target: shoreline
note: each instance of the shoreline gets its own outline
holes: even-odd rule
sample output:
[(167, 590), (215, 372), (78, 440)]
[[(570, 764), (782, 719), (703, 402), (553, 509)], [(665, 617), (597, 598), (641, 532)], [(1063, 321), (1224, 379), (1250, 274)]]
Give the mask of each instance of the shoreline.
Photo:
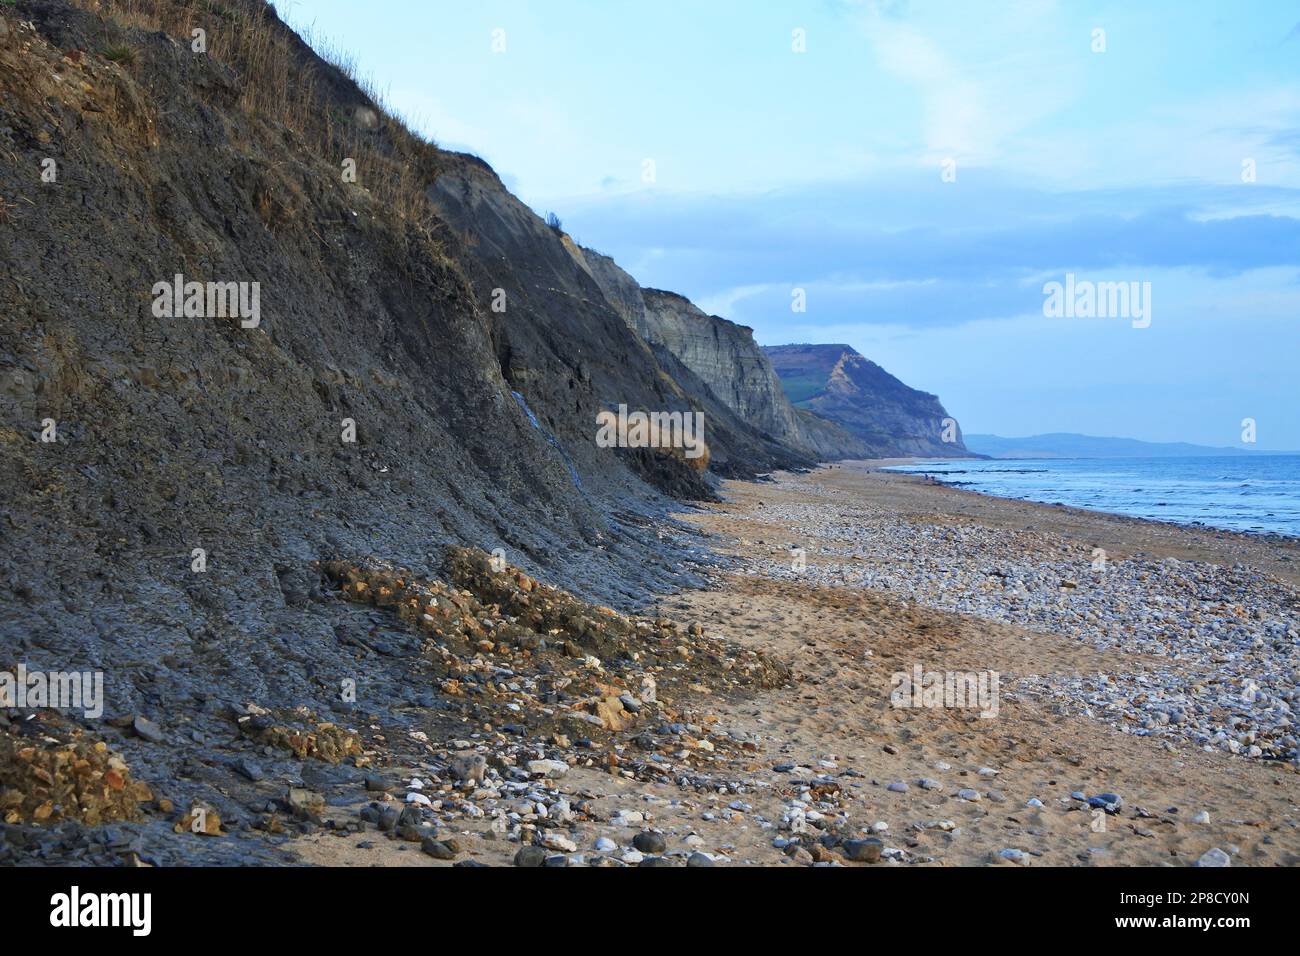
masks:
[[(677, 609), (721, 614), (724, 637), (789, 652), (808, 687), (801, 708), (777, 707), (776, 721), (801, 728), (800, 749), (855, 755), (854, 769), (872, 778), (872, 803), (920, 805), (914, 812), (993, 814), (1036, 856), (1071, 865), (1187, 864), (1217, 846), (1239, 862), (1300, 864), (1300, 836), (1295, 811), (1300, 788), (1293, 731), (1275, 704), (1293, 691), (1300, 612), (1295, 574), (1270, 543), (1235, 532), (1207, 532), (1157, 522), (981, 495), (878, 469), (878, 461), (827, 466), (806, 475), (775, 475), (775, 485), (727, 484), (727, 500), (694, 522), (736, 563), (711, 595), (686, 594)], [(887, 706), (887, 675), (917, 666), (944, 671), (999, 671), (1004, 677), (1002, 715), (988, 722), (961, 711), (898, 711)], [(1030, 564), (1044, 554), (1086, 564), (1094, 540), (1109, 544), (1113, 590), (1079, 602), (1075, 593), (1095, 586), (1086, 580), (1039, 579)], [(1091, 811), (1077, 796), (1103, 792), (1122, 794), (1121, 828), (1136, 840), (1098, 837), (1071, 819)], [(896, 547), (836, 554), (835, 539), (849, 525), (874, 523)], [(1025, 577), (1027, 599), (993, 578), (962, 578), (965, 559)], [(957, 864), (1005, 862), (998, 847), (949, 847), (935, 859)], [(1272, 683), (1249, 703), (1226, 677), (1233, 668)], [(975, 800), (946, 798), (950, 782), (932, 771), (946, 764), (967, 780)], [(929, 587), (899, 586), (889, 575), (913, 563)], [(785, 573), (792, 542), (805, 546), (807, 571)], [(985, 793), (970, 754), (981, 752), (995, 786)], [(1031, 612), (1039, 598), (1050, 616), (1040, 619)], [(1121, 600), (1125, 613), (1111, 613), (1104, 601)], [(981, 798), (1007, 804), (981, 813)], [(851, 571), (866, 566), (868, 586)], [(1259, 831), (1235, 830), (1245, 820)]]
[(761, 492), (733, 487), (736, 499), (749, 504), (748, 514), (734, 514), (741, 529), (787, 530), (792, 537), (778, 548), (771, 539), (741, 540), (741, 573), (768, 579), (903, 596), (908, 602), (931, 609), (1068, 637), (1107, 652), (1136, 653), (1179, 665), (1135, 690), (1103, 689), (1107, 709), (1164, 733), (1169, 715), (1158, 710), (1159, 729), (1151, 727), (1150, 700), (1155, 697), (1175, 712), (1174, 725), (1199, 742), (1259, 756), (1297, 758), (1288, 704), (1300, 704), (1294, 681), (1300, 625), (1300, 598), (1290, 556), (1240, 533), (1214, 533), (1212, 549), (1204, 536), (1180, 528), (1080, 510), (1064, 514), (1061, 509), (954, 489), (864, 463), (781, 479)]
[[(931, 480), (922, 475), (887, 470), (888, 466), (921, 462), (928, 459), (892, 458), (851, 460), (823, 464), (808, 474), (839, 469), (873, 475), (954, 496), (944, 504), (964, 517), (997, 517), (999, 510), (1013, 512), (1020, 510), (1031, 519), (1035, 516), (1047, 525), (1078, 529), (1089, 527), (1104, 529), (1117, 539), (1143, 542), (1155, 552), (1162, 548), (1204, 555), (1206, 559), (1241, 560), (1244, 555), (1256, 566), (1300, 585), (1300, 537), (1276, 532), (1254, 532), (1182, 523), (1066, 504), (1061, 504), (1006, 497)], [(991, 503), (984, 509), (971, 501)]]
[[(824, 463), (818, 467), (824, 468), (832, 465), (865, 466), (890, 474), (913, 478), (934, 485), (996, 499), (1043, 507), (1068, 510), (1160, 525), (1181, 529), (1240, 535), (1272, 542), (1300, 544), (1300, 534), (1291, 535), (1281, 531), (1232, 529), (1204, 523), (1182, 522), (1070, 504), (1004, 496), (965, 487), (963, 483), (941, 481), (926, 474), (892, 471), (887, 469), (903, 465), (918, 465), (929, 461), (960, 462), (974, 459), (946, 459), (901, 458), (897, 459), (866, 459)], [(1007, 461), (1032, 461), (1035, 459), (1003, 459)], [(1102, 461), (1104, 459), (1068, 459), (1073, 460)]]

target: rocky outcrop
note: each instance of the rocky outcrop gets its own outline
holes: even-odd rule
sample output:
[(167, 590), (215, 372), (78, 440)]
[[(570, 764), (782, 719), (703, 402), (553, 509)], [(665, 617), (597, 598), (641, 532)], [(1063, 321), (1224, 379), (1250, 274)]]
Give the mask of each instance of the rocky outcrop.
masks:
[(764, 348), (794, 404), (849, 430), (865, 444), (869, 457), (963, 457), (970, 456), (961, 439), (960, 429), (934, 395), (909, 387), (847, 345), (789, 345)]
[(607, 300), (639, 336), (653, 347), (666, 364), (680, 363), (729, 409), (770, 438), (819, 461), (861, 456), (867, 449), (857, 438), (835, 424), (806, 412), (801, 414), (791, 405), (767, 357), (754, 340), (752, 329), (717, 316), (708, 315), (683, 296), (671, 292), (642, 288), (611, 259), (588, 248), (575, 251), (601, 288)]
[(800, 438), (798, 419), (768, 361), (754, 341), (752, 329), (703, 312), (683, 296), (659, 290), (643, 289), (646, 316), (643, 336), (649, 341), (663, 345), (701, 378), (718, 397), (748, 420), (779, 439), (798, 443)]

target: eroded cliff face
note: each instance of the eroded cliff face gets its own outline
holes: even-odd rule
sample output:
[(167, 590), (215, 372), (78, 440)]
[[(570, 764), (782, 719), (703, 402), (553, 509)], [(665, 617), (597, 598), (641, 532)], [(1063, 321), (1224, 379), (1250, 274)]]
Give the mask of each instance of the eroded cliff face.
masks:
[[(724, 404), (675, 356), (642, 337), (625, 312), (638, 299), (636, 283), (613, 264), (593, 263), (567, 235), (551, 227), (507, 190), (489, 167), (474, 158), (456, 155), (436, 178), (426, 193), (441, 219), (457, 239), (456, 256), (489, 323), (500, 370), (512, 389), (522, 395), (548, 432), (556, 436), (582, 471), (599, 472), (624, 465), (655, 486), (679, 497), (712, 498), (709, 482), (675, 456), (642, 451), (604, 449), (594, 445), (597, 413), (620, 408), (686, 414), (703, 413), (710, 472), (721, 477), (747, 478), (774, 469), (812, 465), (810, 456), (771, 437), (740, 413)], [(624, 278), (613, 283), (614, 269)]]
[(675, 293), (643, 288), (610, 258), (587, 248), (575, 251), (600, 286), (607, 300), (638, 335), (652, 347), (666, 364), (679, 363), (731, 411), (772, 440), (802, 453), (810, 460), (831, 460), (861, 456), (868, 449), (859, 439), (833, 423), (808, 412), (801, 413), (791, 405), (768, 358), (754, 340), (752, 329), (703, 312), (686, 298)]
[[(741, 477), (812, 462), (741, 419), (672, 356), (636, 335), (560, 236), (509, 193), (486, 163), (422, 142), (389, 117), (342, 72), (319, 58), (259, 0), (233, 0), (218, 13), (167, 0), (142, 0), (131, 7), (34, 2), (21, 20), (0, 9), (0, 275), (0, 498), (10, 523), (0, 547), (0, 584), (39, 595), (43, 579), (86, 583), (82, 572), (60, 577), (46, 561), (95, 568), (112, 559), (124, 575), (156, 580), (152, 555), (204, 548), (226, 568), (243, 568), (277, 602), (276, 569), (341, 550), (419, 561), (444, 542), (503, 548), (514, 562), (612, 602), (634, 602), (651, 576), (640, 517), (670, 508), (663, 496), (711, 498), (716, 475)], [(712, 474), (677, 455), (596, 445), (598, 411), (618, 406), (705, 415)], [(260, 320), (246, 329), (236, 317), (153, 313), (153, 288), (175, 278), (259, 287)], [(186, 39), (193, 25), (208, 27), (212, 49), (194, 56)], [(340, 156), (355, 158), (355, 177), (340, 176)], [(55, 421), (53, 442), (40, 441), (44, 420)], [(56, 159), (56, 179), (41, 178), (48, 157)], [(174, 582), (191, 591), (210, 578)], [(279, 72), (254, 70), (269, 59)]]
[(936, 396), (910, 387), (846, 345), (789, 345), (764, 348), (792, 400), (796, 405), (849, 430), (865, 444), (869, 457), (964, 457), (970, 454), (962, 443), (960, 430)]
[(782, 440), (799, 442), (799, 430), (797, 418), (766, 358), (753, 340), (752, 330), (716, 316), (707, 315), (682, 296), (660, 290), (644, 289), (642, 293), (646, 308), (646, 338), (665, 346), (702, 379), (722, 400), (748, 420)]
[[(467, 254), (468, 242), (498, 253), (525, 243), (531, 220), (502, 200), (485, 170), (406, 134), (341, 73), (318, 59), (259, 2), (231, 0), (214, 7), (141, 1), (126, 5), (86, 2), (86, 10), (60, 2), (23, 2), (19, 16), (0, 6), (0, 510), (0, 665), (108, 674), (105, 719), (86, 723), (181, 807), (201, 797), (244, 832), (251, 817), (220, 768), (236, 756), (266, 756), (236, 743), (247, 704), (278, 715), (305, 712), (316, 722), (380, 724), (395, 738), (443, 708), (476, 718), (475, 700), (443, 694), (424, 670), (423, 644), (402, 624), (346, 608), (320, 562), (373, 556), (433, 576), (449, 543), (501, 550), (510, 563), (614, 606), (643, 605), (661, 588), (701, 582), (684, 545), (655, 530), (672, 504), (649, 483), (687, 495), (709, 491), (696, 472), (673, 457), (595, 447), (595, 412), (608, 399), (666, 403), (678, 390), (597, 292), (560, 247), (540, 246), (516, 263)], [(204, 294), (180, 312), (159, 309), (157, 286), (181, 281), (259, 290), (257, 316), (211, 310)], [(462, 178), (464, 207), (477, 209), (483, 228), (457, 234), (423, 195), (443, 176)], [(156, 852), (160, 861), (232, 862), (234, 839)], [(498, 315), (483, 292), (487, 279), (534, 307)], [(147, 716), (167, 747), (117, 730)], [(208, 55), (190, 51), (189, 28), (204, 27), (213, 45)], [(150, 841), (183, 839), (159, 814)], [(572, 308), (569, 326), (550, 324), (558, 300)], [(355, 182), (340, 175), (339, 157), (357, 158)], [(283, 69), (258, 72), (248, 66), (269, 57)]]

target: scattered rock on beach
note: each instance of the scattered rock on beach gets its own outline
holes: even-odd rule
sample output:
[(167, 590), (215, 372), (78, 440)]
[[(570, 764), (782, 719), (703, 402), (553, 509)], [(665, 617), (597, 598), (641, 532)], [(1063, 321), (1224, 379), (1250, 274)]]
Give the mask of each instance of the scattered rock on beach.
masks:
[(880, 860), (883, 847), (882, 841), (877, 838), (865, 838), (845, 841), (842, 846), (845, 857), (851, 861), (858, 862), (876, 863)]
[(1227, 853), (1216, 847), (1207, 851), (1193, 864), (1198, 867), (1227, 867), (1231, 866), (1231, 859)]
[(531, 845), (518, 848), (513, 860), (515, 867), (543, 867), (547, 857), (547, 851), (541, 847)]
[(633, 839), (633, 844), (640, 852), (651, 854), (660, 854), (667, 851), (667, 840), (663, 834), (652, 830), (645, 830), (636, 834)]
[(438, 860), (453, 860), (456, 856), (456, 852), (444, 842), (429, 837), (424, 839), (421, 844), (421, 850), (426, 854)]

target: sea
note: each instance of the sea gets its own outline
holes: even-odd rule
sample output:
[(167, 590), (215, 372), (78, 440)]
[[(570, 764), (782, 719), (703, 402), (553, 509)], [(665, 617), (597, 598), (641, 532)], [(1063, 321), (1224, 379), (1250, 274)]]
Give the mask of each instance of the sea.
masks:
[(1162, 458), (938, 460), (892, 466), (887, 470), (928, 475), (945, 484), (999, 497), (1070, 506), (1183, 524), (1239, 531), (1300, 537), (1300, 455), (1257, 455)]

